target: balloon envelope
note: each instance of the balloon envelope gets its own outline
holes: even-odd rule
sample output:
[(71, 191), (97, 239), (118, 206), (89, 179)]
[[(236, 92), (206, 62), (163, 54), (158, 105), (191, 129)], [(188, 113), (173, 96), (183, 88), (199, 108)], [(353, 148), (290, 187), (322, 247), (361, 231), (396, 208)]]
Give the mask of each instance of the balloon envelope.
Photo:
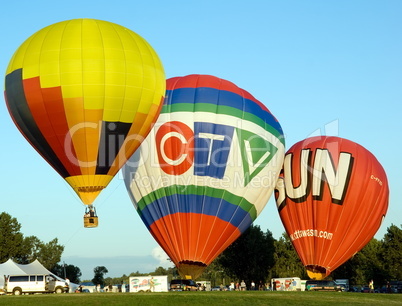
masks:
[(389, 193), (387, 178), (384, 170), (375, 157), (367, 150), (361, 146), (351, 141), (337, 137), (330, 137), (320, 136), (305, 139), (291, 147), (285, 155), (283, 175), (279, 178), (275, 195), (280, 216), (286, 230), (310, 278), (320, 279), (324, 278), (366, 245), (372, 238), (379, 228), (387, 210)]
[(139, 35), (119, 25), (104, 21), (89, 19), (74, 19), (53, 24), (35, 33), (21, 45), (12, 58), (7, 69), (5, 83), (5, 97), (9, 111), (15, 123), (21, 132), (30, 143), (63, 178), (71, 185), (84, 204), (91, 204), (96, 197), (128, 159), (146, 136), (159, 113), (165, 91), (165, 78), (162, 65), (157, 55), (150, 45)]
[(228, 81), (206, 75), (188, 75), (190, 76), (172, 78), (167, 81), (167, 89), (165, 101), (159, 119), (147, 138), (123, 169), (126, 185), (135, 207), (148, 229), (178, 268), (182, 276), (190, 276), (195, 279), (217, 256), (246, 230), (259, 214), (266, 204), (272, 192), (281, 168), (284, 154), (284, 142), (282, 130), (278, 122), (265, 106), (247, 92)]

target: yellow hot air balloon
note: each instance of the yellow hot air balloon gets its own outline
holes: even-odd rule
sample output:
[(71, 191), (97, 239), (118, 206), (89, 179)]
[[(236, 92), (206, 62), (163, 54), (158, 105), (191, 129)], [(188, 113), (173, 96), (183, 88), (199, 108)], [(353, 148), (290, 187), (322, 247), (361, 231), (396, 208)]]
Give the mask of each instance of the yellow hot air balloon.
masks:
[(162, 64), (155, 51), (141, 36), (126, 28), (110, 22), (91, 19), (74, 19), (57, 23), (41, 29), (25, 41), (14, 54), (6, 71), (5, 86), (5, 98), (11, 116), (20, 131), (30, 143), (43, 157), (71, 186), (85, 205), (91, 205), (100, 192), (107, 186), (117, 172), (134, 152), (151, 129), (153, 123), (158, 117), (165, 93), (165, 77)]

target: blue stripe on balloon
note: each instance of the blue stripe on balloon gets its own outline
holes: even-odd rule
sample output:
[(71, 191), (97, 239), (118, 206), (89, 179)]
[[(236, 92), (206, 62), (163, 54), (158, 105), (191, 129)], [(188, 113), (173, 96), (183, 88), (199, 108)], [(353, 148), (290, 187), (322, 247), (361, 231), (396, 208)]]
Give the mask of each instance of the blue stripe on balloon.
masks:
[(232, 204), (220, 198), (209, 197), (204, 195), (186, 194), (177, 194), (173, 195), (162, 197), (148, 204), (140, 213), (141, 217), (148, 229), (156, 221), (166, 216), (177, 213), (194, 213), (215, 216), (220, 219), (230, 223), (238, 229), (242, 233), (248, 228), (253, 221), (251, 217), (247, 211), (243, 210), (240, 206)]
[(196, 88), (180, 88), (166, 91), (166, 97), (164, 103), (166, 105), (171, 105), (181, 103), (195, 104), (200, 103), (206, 103), (214, 105), (222, 105), (232, 107), (241, 111), (255, 115), (274, 128), (278, 131), (282, 133), (282, 130), (278, 122), (271, 113), (252, 100), (246, 99), (239, 95), (233, 92), (206, 87), (198, 87)]

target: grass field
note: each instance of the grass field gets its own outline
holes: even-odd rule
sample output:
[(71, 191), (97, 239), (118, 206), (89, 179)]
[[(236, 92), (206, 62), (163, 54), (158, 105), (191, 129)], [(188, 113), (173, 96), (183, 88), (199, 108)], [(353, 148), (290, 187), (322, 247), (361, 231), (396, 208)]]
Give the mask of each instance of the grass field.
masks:
[(15, 296), (0, 296), (0, 305), (68, 305), (72, 306), (79, 305), (186, 305), (282, 305), (380, 305), (384, 306), (393, 305), (402, 305), (402, 294), (379, 294), (357, 293), (325, 292), (275, 292), (253, 291), (248, 291), (244, 292), (180, 292), (158, 293), (98, 293), (76, 294), (42, 294)]

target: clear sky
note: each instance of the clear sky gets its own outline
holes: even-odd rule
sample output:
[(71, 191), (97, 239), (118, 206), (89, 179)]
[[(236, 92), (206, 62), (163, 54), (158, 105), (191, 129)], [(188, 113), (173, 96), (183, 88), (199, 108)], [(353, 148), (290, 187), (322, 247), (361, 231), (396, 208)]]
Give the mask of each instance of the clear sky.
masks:
[[(167, 78), (192, 74), (210, 74), (230, 81), (249, 92), (268, 107), (280, 122), (286, 136), (286, 148), (311, 135), (323, 134), (339, 136), (360, 143), (375, 155), (387, 172), (390, 186), (390, 201), (388, 213), (375, 238), (381, 239), (389, 226), (402, 224), (401, 144), (402, 116), (402, 2), (397, 0), (336, 0), (274, 1), (268, 0), (140, 1), (104, 0), (36, 1), (21, 0), (2, 2), (0, 13), (0, 70), (4, 73), (12, 55), (22, 42), (35, 32), (46, 26), (60, 21), (77, 18), (89, 18), (100, 19), (120, 24), (140, 34), (152, 45), (162, 60)], [(62, 261), (79, 266), (83, 274), (82, 279), (92, 279), (94, 266), (103, 265), (109, 269), (107, 276), (115, 277), (135, 271), (150, 272), (160, 265), (170, 266), (160, 260), (158, 246), (133, 208), (120, 173), (95, 201), (101, 225), (95, 229), (84, 229), (82, 223), (84, 207), (69, 186), (29, 145), (15, 127), (8, 113), (3, 99), (0, 108), (1, 143), (0, 210), (9, 213), (21, 223), (24, 236), (34, 235), (46, 243), (56, 237), (65, 248)], [(255, 223), (279, 238), (284, 231), (272, 197)]]

